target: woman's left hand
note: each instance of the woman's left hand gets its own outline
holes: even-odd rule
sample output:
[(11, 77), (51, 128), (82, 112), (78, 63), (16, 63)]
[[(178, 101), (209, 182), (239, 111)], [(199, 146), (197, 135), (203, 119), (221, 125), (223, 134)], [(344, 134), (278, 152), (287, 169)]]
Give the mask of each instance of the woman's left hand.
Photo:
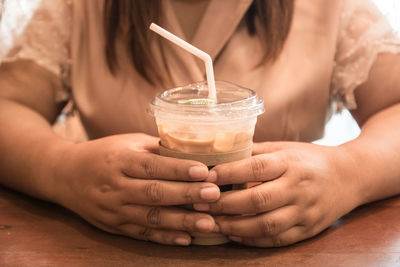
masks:
[(215, 181), (218, 185), (262, 182), (257, 185), (244, 190), (224, 192), (217, 202), (206, 204), (196, 204), (195, 209), (202, 211), (210, 211), (219, 214), (233, 214), (224, 216), (217, 216), (216, 221), (222, 234), (229, 236), (232, 240), (246, 245), (264, 247), (276, 247), (288, 245), (313, 236), (319, 233), (345, 214), (358, 206), (359, 201), (357, 195), (357, 167), (352, 164), (351, 158), (342, 147), (328, 147), (305, 143), (291, 142), (269, 142), (254, 145), (253, 157), (240, 161), (219, 165), (212, 169), (217, 173)]

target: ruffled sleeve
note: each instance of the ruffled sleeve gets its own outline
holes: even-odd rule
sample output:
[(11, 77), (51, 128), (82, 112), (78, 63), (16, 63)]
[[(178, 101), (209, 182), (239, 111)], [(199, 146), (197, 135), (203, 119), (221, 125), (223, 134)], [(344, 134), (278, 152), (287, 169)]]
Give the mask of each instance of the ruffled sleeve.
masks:
[[(71, 26), (71, 10), (72, 6), (71, 1), (65, 0), (42, 0), (37, 4), (37, 8), (22, 33), (12, 38), (14, 42), (6, 56), (2, 58), (2, 62), (8, 62), (20, 59), (27, 59), (32, 60), (39, 65), (53, 73), (61, 79), (62, 88), (56, 88), (56, 97), (55, 101), (59, 102), (68, 100), (70, 93), (70, 66), (71, 68), (69, 47)], [(18, 23), (15, 19), (8, 22), (8, 23)], [(14, 27), (10, 24), (9, 27)], [(7, 25), (2, 26), (7, 28)]]
[(396, 34), (384, 16), (370, 0), (345, 0), (338, 36), (337, 48), (331, 86), (331, 96), (334, 103), (336, 103), (336, 110), (339, 111), (344, 108), (353, 109), (357, 108), (354, 92), (357, 87), (367, 81), (370, 69), (375, 61), (378, 54), (383, 52), (396, 53), (400, 53), (400, 39)]

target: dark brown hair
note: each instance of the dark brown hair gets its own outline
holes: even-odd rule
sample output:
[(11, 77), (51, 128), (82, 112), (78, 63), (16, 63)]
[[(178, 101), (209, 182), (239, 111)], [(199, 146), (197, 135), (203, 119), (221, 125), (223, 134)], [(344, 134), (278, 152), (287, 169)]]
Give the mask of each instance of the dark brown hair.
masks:
[[(116, 51), (116, 42), (118, 37), (122, 38), (126, 50), (131, 59), (133, 65), (141, 76), (151, 84), (162, 83), (162, 77), (161, 73), (163, 69), (157, 66), (154, 59), (149, 45), (154, 36), (148, 29), (151, 22), (159, 22), (162, 14), (161, 9), (161, 0), (106, 0), (104, 11), (104, 29), (106, 42), (105, 51), (108, 66), (112, 73), (115, 73), (118, 67), (118, 63)], [(245, 16), (245, 20), (248, 30), (251, 35), (257, 34), (265, 45), (265, 54), (261, 59), (261, 63), (265, 62), (269, 60), (273, 61), (277, 58), (282, 50), (290, 29), (294, 10), (294, 0), (254, 0), (247, 12)], [(163, 57), (163, 65), (164, 71), (170, 72)], [(161, 55), (163, 56), (162, 46), (158, 44), (161, 50)]]

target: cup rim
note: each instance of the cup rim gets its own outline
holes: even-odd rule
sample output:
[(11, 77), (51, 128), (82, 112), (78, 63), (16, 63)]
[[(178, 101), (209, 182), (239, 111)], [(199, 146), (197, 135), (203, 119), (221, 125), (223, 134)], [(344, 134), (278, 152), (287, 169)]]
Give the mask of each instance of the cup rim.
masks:
[[(150, 109), (148, 109), (148, 113), (153, 116), (158, 117), (163, 113), (168, 113), (176, 115), (188, 116), (189, 113), (191, 118), (202, 116), (203, 117), (210, 114), (223, 116), (224, 115), (230, 117), (229, 120), (244, 119), (250, 117), (255, 117), (261, 114), (265, 111), (264, 105), (264, 101), (259, 97), (255, 91), (226, 81), (216, 81), (217, 91), (226, 90), (222, 85), (228, 85), (225, 88), (235, 88), (232, 90), (245, 92), (249, 95), (245, 98), (227, 102), (204, 105), (196, 105), (163, 99), (163, 96), (182, 90), (190, 89), (197, 90), (201, 89), (208, 90), (203, 88), (207, 83), (203, 81), (202, 82), (198, 82), (179, 87), (168, 89), (156, 95), (150, 102)], [(234, 115), (238, 116), (240, 117), (235, 119)], [(211, 121), (214, 119), (208, 119)]]

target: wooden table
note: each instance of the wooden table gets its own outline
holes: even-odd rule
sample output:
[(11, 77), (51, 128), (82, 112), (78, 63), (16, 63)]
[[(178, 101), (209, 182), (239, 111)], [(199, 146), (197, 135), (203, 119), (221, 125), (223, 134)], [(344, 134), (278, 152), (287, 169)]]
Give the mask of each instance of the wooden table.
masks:
[(56, 205), (40, 201), (4, 188), (0, 188), (0, 266), (145, 266), (400, 266), (400, 197), (389, 199), (359, 208), (335, 223), (332, 227), (316, 237), (289, 247), (273, 249), (250, 248), (234, 244), (209, 247), (170, 247), (108, 234), (91, 226), (74, 214)]

